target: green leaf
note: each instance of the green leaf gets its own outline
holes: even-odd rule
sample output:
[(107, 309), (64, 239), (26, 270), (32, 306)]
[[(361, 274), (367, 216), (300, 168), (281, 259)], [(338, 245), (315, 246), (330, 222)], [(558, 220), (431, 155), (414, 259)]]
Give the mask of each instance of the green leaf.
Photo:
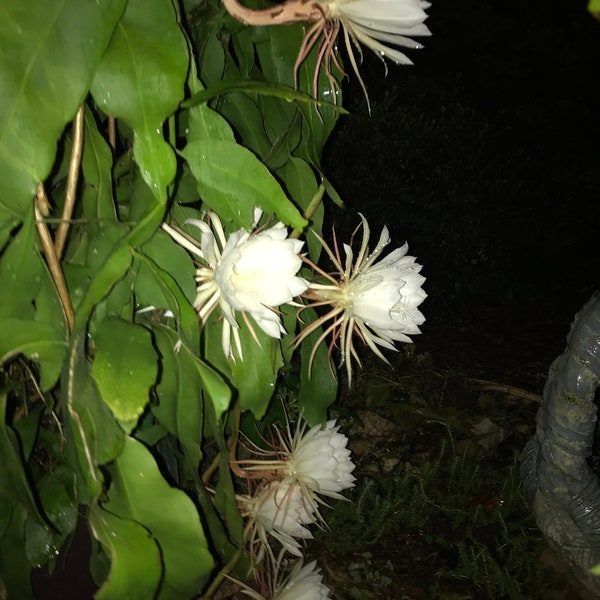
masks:
[[(314, 172), (307, 162), (297, 157), (290, 157), (290, 159), (277, 173), (284, 183), (288, 193), (298, 206), (302, 208), (305, 214), (319, 190)], [(306, 242), (309, 252), (309, 256), (314, 263), (318, 262), (322, 247), (317, 237), (309, 233), (306, 237)], [(324, 215), (324, 208), (322, 200), (310, 218), (310, 228), (321, 235)]]
[(2, 467), (0, 471), (0, 505), (10, 505), (12, 500), (18, 502), (40, 523), (44, 522), (31, 489), (19, 449), (20, 444), (17, 435), (6, 422), (7, 394), (0, 394), (0, 455), (2, 459)]
[(0, 504), (0, 514), (6, 510), (9, 514), (9, 523), (0, 540), (0, 581), (4, 583), (7, 593), (6, 597), (11, 599), (26, 600), (35, 600), (31, 587), (31, 569), (25, 548), (24, 528), (27, 515), (27, 510), (22, 506), (17, 504), (13, 505), (3, 500)]
[(152, 411), (161, 424), (165, 426), (171, 434), (177, 438), (184, 448), (185, 461), (190, 467), (188, 472), (196, 473), (201, 459), (201, 447), (203, 415), (203, 402), (202, 397), (203, 387), (201, 378), (195, 363), (199, 359), (182, 347), (177, 350), (178, 337), (175, 331), (156, 323), (153, 329), (156, 341), (161, 357), (161, 379), (156, 389), (159, 400), (158, 405), (152, 407)]
[[(304, 419), (311, 427), (325, 422), (327, 418), (327, 409), (336, 400), (338, 385), (334, 367), (331, 363), (326, 342), (321, 343), (317, 349), (311, 365), (310, 364), (310, 355), (318, 338), (322, 333), (322, 329), (318, 328), (305, 339), (301, 346), (301, 385), (298, 397), (298, 405)], [(306, 309), (302, 312), (311, 323), (318, 317), (313, 309)], [(312, 368), (309, 376), (309, 364)]]
[[(216, 97), (234, 92), (240, 92), (251, 93), (279, 98), (287, 102), (301, 102), (316, 105), (325, 104), (329, 106), (329, 103), (316, 100), (309, 94), (299, 91), (289, 86), (276, 83), (250, 80), (220, 80), (213, 83), (206, 89), (201, 91), (182, 103), (182, 108), (187, 108), (206, 103)], [(335, 109), (344, 114), (348, 114), (348, 112), (340, 106), (334, 106)]]
[[(170, 487), (163, 478), (152, 456), (141, 443), (128, 437), (123, 451), (110, 469), (112, 483), (108, 493), (108, 501), (103, 505), (106, 510), (124, 519), (133, 521), (145, 527), (160, 547), (164, 573), (158, 599), (170, 599), (189, 598), (199, 593), (214, 565), (196, 508), (193, 503), (183, 491)], [(151, 568), (158, 568), (155, 562), (150, 563), (146, 560), (130, 564), (132, 578), (136, 578)]]
[(205, 139), (189, 143), (182, 152), (198, 182), (198, 187), (203, 200), (224, 219), (231, 221), (242, 227), (247, 227), (252, 221), (252, 211), (255, 206), (262, 208), (267, 214), (275, 213), (282, 222), (301, 231), (306, 225), (306, 221), (288, 199), (278, 183), (263, 164), (247, 149), (233, 142), (219, 140)]
[(95, 595), (95, 600), (143, 600), (155, 598), (159, 587), (162, 573), (160, 549), (156, 541), (144, 526), (130, 520), (120, 518), (96, 505), (92, 505), (89, 515), (89, 521), (94, 535), (103, 547), (111, 562), (108, 578)]
[(2, 182), (2, 195), (0, 199), (0, 223), (6, 219), (5, 214), (20, 217), (29, 206), (38, 183), (46, 178), (52, 168), (56, 152), (56, 144), (67, 122), (72, 119), (87, 94), (94, 70), (124, 9), (125, 0), (107, 0), (101, 3), (90, 0), (59, 0), (51, 2), (36, 0), (25, 2), (18, 0), (3, 0), (0, 6), (0, 21), (3, 25), (0, 37), (1, 58), (0, 63), (0, 178)]
[(97, 69), (91, 88), (92, 93), (100, 108), (109, 114), (125, 120), (134, 130), (134, 155), (144, 179), (157, 199), (162, 203), (166, 202), (166, 188), (175, 177), (176, 163), (174, 151), (164, 139), (162, 127), (163, 121), (174, 112), (183, 97), (189, 59), (186, 41), (179, 27), (171, 0), (129, 0), (125, 12)]
[[(590, 13), (599, 13), (600, 11), (600, 0), (589, 0), (587, 8)], [(592, 570), (591, 572), (595, 574), (600, 574), (600, 570), (598, 570), (598, 572)], [(596, 570), (599, 567), (595, 567)]]
[[(280, 341), (270, 337), (255, 324), (253, 324), (255, 335), (259, 343), (256, 342), (248, 327), (244, 324), (238, 329), (242, 348), (243, 358), (238, 357), (234, 344), (234, 351), (235, 359), (227, 360), (224, 355), (221, 343), (222, 321), (209, 320), (204, 328), (206, 357), (209, 363), (223, 373), (231, 373), (231, 382), (238, 391), (238, 399), (241, 410), (252, 410), (256, 418), (260, 420), (264, 414), (273, 395), (279, 370), (283, 364)], [(217, 418), (221, 418), (221, 413), (217, 411)]]
[(89, 501), (100, 493), (102, 489), (103, 477), (98, 467), (115, 459), (122, 451), (125, 435), (122, 429), (117, 423), (107, 405), (102, 401), (95, 382), (91, 374), (91, 369), (85, 349), (87, 335), (85, 331), (73, 338), (69, 353), (68, 364), (62, 378), (62, 397), (66, 404), (69, 417), (67, 424), (72, 430), (70, 437), (74, 442), (68, 446), (69, 451), (75, 454), (71, 463), (79, 465), (80, 476), (79, 493)]
[(96, 348), (92, 373), (104, 401), (125, 429), (130, 432), (149, 401), (149, 392), (157, 377), (158, 369), (157, 356), (153, 346), (150, 332), (142, 326), (116, 318), (107, 318), (100, 323), (94, 336)]
[(125, 274), (131, 263), (132, 259), (131, 249), (126, 245), (119, 244), (107, 257), (99, 267), (97, 272), (87, 288), (76, 310), (75, 323), (73, 329), (73, 335), (78, 335), (86, 325), (93, 309), (100, 301)]
[(84, 180), (81, 200), (84, 215), (89, 219), (106, 220), (116, 220), (116, 213), (112, 195), (112, 151), (98, 130), (93, 114), (86, 105), (85, 114), (84, 143), (81, 166)]
[(19, 354), (23, 354), (40, 365), (41, 372), (40, 383), (43, 390), (49, 389), (57, 382), (64, 361), (67, 348), (67, 342), (63, 332), (49, 324), (23, 320), (15, 318), (0, 318), (0, 330), (2, 334), (0, 338), (0, 366), (13, 357)]
[(52, 526), (46, 523), (42, 524), (28, 517), (25, 527), (26, 549), (30, 564), (35, 567), (39, 567), (56, 558), (66, 538), (74, 531), (77, 520), (78, 512), (78, 505), (70, 496), (62, 482), (52, 473), (48, 473), (36, 486), (45, 512)]
[[(135, 287), (139, 302), (143, 305), (151, 305), (161, 308), (168, 308), (173, 312), (178, 326), (178, 330), (193, 348), (199, 348), (199, 334), (200, 328), (197, 314), (190, 302), (183, 293), (171, 274), (161, 269), (144, 254), (136, 253), (140, 263), (140, 268)], [(165, 302), (163, 305), (161, 300)]]
[(0, 316), (27, 319), (33, 318), (35, 311), (33, 301), (38, 291), (42, 268), (42, 260), (36, 248), (36, 232), (33, 211), (33, 205), (24, 217), (23, 225), (11, 241), (0, 257)]

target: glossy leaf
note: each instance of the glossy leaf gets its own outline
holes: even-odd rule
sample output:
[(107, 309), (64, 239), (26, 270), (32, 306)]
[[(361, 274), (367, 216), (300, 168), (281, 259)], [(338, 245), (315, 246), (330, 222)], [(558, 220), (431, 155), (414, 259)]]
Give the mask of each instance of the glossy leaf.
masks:
[(144, 526), (131, 520), (121, 518), (105, 510), (97, 504), (90, 509), (89, 520), (90, 526), (95, 537), (101, 544), (111, 563), (109, 575), (95, 596), (95, 600), (123, 600), (136, 599), (143, 600), (155, 598), (159, 587), (162, 574), (160, 549), (156, 541)]
[(145, 255), (140, 252), (137, 256), (140, 264), (140, 271), (135, 285), (135, 289), (142, 306), (152, 305), (158, 308), (168, 309), (172, 311), (177, 323), (178, 330), (193, 348), (199, 348), (199, 325), (197, 313), (171, 274), (163, 270)]
[(221, 339), (222, 323), (218, 321), (209, 321), (204, 328), (206, 354), (208, 362), (222, 373), (231, 373), (231, 382), (238, 391), (238, 400), (241, 410), (251, 410), (257, 419), (262, 418), (274, 393), (275, 385), (279, 370), (283, 364), (279, 340), (269, 337), (254, 323), (254, 329), (258, 344), (246, 325), (242, 324), (239, 330), (240, 339), (242, 347), (243, 358), (239, 357), (235, 348), (234, 353), (235, 358), (227, 360), (222, 352)]
[(19, 449), (20, 445), (17, 435), (6, 422), (7, 394), (0, 394), (0, 455), (2, 459), (2, 467), (0, 471), (0, 504), (9, 506), (12, 500), (18, 502), (34, 517), (42, 524), (44, 520), (38, 509), (37, 504), (24, 468)]
[[(237, 92), (251, 93), (279, 98), (287, 102), (302, 102), (314, 105), (325, 104), (314, 99), (311, 95), (297, 90), (287, 85), (242, 79), (243, 80), (221, 80), (212, 84), (206, 89), (197, 93), (189, 99), (182, 103), (182, 108), (190, 107), (205, 103), (212, 99), (221, 95)], [(340, 106), (335, 109), (342, 113), (348, 112)]]
[[(213, 567), (213, 560), (210, 554), (199, 517), (193, 503), (183, 491), (170, 487), (163, 478), (151, 454), (141, 443), (127, 437), (123, 451), (110, 469), (112, 483), (108, 493), (108, 501), (103, 505), (106, 510), (124, 519), (134, 521), (145, 527), (160, 547), (164, 573), (158, 599), (189, 598), (199, 593)], [(156, 568), (156, 564), (138, 562), (130, 565), (132, 578), (139, 577), (139, 571), (145, 572), (149, 568)]]
[(8, 527), (0, 533), (0, 580), (6, 588), (6, 598), (22, 600), (35, 600), (31, 587), (31, 569), (25, 548), (24, 529), (28, 511), (21, 505), (8, 503), (3, 499), (0, 505), (0, 513), (8, 512)]
[(41, 373), (40, 383), (43, 390), (47, 390), (55, 384), (62, 368), (67, 348), (67, 342), (64, 337), (64, 333), (49, 324), (23, 320), (15, 318), (0, 318), (0, 330), (2, 334), (0, 338), (0, 366), (18, 354), (23, 354), (40, 365)]
[(158, 369), (157, 356), (153, 346), (150, 332), (142, 326), (115, 318), (108, 318), (101, 322), (95, 333), (94, 340), (96, 350), (93, 364), (92, 373), (104, 402), (108, 405), (114, 415), (129, 433), (148, 403), (150, 388), (156, 381)]
[(84, 183), (81, 200), (84, 215), (89, 219), (96, 219), (100, 221), (107, 219), (116, 219), (116, 212), (112, 195), (112, 151), (98, 130), (94, 116), (88, 107), (86, 107), (85, 116), (84, 143), (81, 165)]
[(248, 227), (252, 220), (252, 211), (254, 206), (261, 207), (266, 213), (275, 213), (282, 222), (300, 230), (305, 227), (306, 222), (292, 203), (288, 200), (280, 186), (262, 163), (247, 149), (233, 142), (207, 139), (189, 143), (182, 152), (198, 182), (198, 186), (202, 199), (225, 219), (233, 222), (242, 227)]
[(192, 466), (191, 473), (196, 472), (201, 458), (201, 447), (203, 416), (202, 380), (195, 364), (199, 359), (185, 349), (177, 347), (178, 338), (177, 333), (167, 327), (156, 324), (153, 329), (161, 359), (161, 379), (156, 388), (159, 401), (157, 405), (152, 407), (152, 411), (161, 424), (178, 439), (184, 449), (186, 463)]
[(103, 478), (98, 466), (114, 460), (122, 451), (125, 434), (114, 418), (110, 410), (101, 398), (92, 375), (85, 348), (86, 333), (83, 332), (73, 340), (72, 345), (69, 351), (68, 366), (62, 380), (62, 395), (69, 417), (67, 424), (72, 431), (74, 457), (71, 463), (79, 465), (80, 485), (80, 494), (84, 494), (89, 500), (97, 496), (102, 490)]
[(72, 119), (86, 95), (97, 64), (107, 45), (126, 4), (126, 0), (107, 0), (100, 3), (90, 0), (59, 0), (51, 2), (36, 0), (25, 2), (18, 0), (3, 0), (0, 6), (0, 20), (2, 27), (0, 38), (1, 57), (0, 64), (0, 172), (2, 191), (0, 198), (0, 224), (11, 216), (20, 217), (30, 205), (38, 183), (48, 175), (54, 162), (57, 142), (67, 122)]
[(37, 482), (37, 489), (45, 512), (50, 523), (41, 524), (36, 520), (28, 518), (25, 527), (26, 549), (30, 564), (35, 567), (39, 567), (56, 558), (66, 538), (74, 531), (78, 514), (78, 505), (70, 496), (62, 482), (57, 478), (55, 474), (49, 473), (41, 481)]
[(166, 188), (175, 176), (176, 164), (174, 151), (164, 139), (162, 127), (164, 121), (177, 107), (184, 94), (184, 87), (188, 66), (188, 51), (185, 39), (176, 21), (174, 8), (170, 0), (129, 0), (125, 12), (97, 69), (91, 89), (93, 95), (100, 108), (108, 114), (124, 119), (134, 130), (134, 155), (144, 179), (161, 203), (166, 201)]

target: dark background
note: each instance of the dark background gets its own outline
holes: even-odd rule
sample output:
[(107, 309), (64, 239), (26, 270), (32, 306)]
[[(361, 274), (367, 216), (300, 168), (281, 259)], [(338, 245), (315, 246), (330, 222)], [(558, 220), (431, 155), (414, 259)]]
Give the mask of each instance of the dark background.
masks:
[(429, 297), (422, 309), (428, 318), (467, 318), (480, 308), (499, 306), (524, 316), (557, 311), (568, 320), (600, 284), (600, 86), (598, 80), (600, 61), (600, 25), (587, 11), (585, 1), (499, 0), (437, 0), (427, 11), (432, 37), (418, 39), (426, 48), (407, 51), (415, 66), (388, 65), (388, 76), (380, 59), (366, 48), (361, 71), (373, 107), (370, 118), (356, 76), (349, 70), (349, 81), (344, 84), (344, 104), (353, 114), (341, 118), (325, 152), (324, 169), (346, 203), (347, 210), (329, 208), (330, 221), (347, 234), (359, 221), (355, 211), (364, 212), (372, 226), (372, 247), (384, 223), (390, 228), (394, 247), (408, 241), (411, 253), (422, 263)]

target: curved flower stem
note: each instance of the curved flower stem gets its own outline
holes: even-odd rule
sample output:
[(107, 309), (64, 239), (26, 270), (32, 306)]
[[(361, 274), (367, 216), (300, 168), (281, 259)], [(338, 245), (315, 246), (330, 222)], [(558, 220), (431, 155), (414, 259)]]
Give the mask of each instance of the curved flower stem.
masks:
[(202, 595), (200, 600), (210, 600), (214, 595), (217, 590), (235, 567), (242, 555), (243, 549), (241, 546), (233, 555), (229, 561), (219, 572), (214, 579), (204, 595)]
[(322, 13), (316, 2), (308, 2), (301, 0), (288, 0), (285, 2), (268, 9), (256, 10), (245, 7), (236, 0), (223, 0), (223, 4), (229, 14), (246, 25), (263, 26), (288, 24), (305, 21), (309, 21), (313, 22), (317, 21), (322, 17)]
[(48, 214), (49, 204), (43, 184), (39, 184), (34, 206), (36, 225), (41, 244), (46, 260), (47, 264), (55, 285), (64, 311), (69, 331), (72, 330), (74, 322), (74, 313), (70, 297), (58, 255), (50, 233), (48, 228), (43, 218)]
[(83, 103), (79, 108), (73, 123), (73, 136), (71, 153), (62, 218), (57, 230), (54, 243), (57, 257), (60, 261), (64, 248), (76, 197), (77, 185), (83, 149), (84, 107)]
[[(306, 220), (310, 220), (320, 205), (324, 194), (325, 190), (323, 183), (321, 183), (317, 191), (311, 200), (309, 204), (305, 210), (303, 216)], [(300, 230), (294, 229), (288, 238), (294, 239), (298, 239), (302, 232)]]

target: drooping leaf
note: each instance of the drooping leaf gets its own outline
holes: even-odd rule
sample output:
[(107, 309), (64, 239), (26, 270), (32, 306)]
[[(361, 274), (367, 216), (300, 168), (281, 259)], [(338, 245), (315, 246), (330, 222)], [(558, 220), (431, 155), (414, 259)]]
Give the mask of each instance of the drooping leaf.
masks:
[(121, 319), (109, 317), (100, 323), (94, 335), (94, 340), (96, 349), (92, 372), (103, 400), (109, 407), (114, 415), (128, 432), (133, 428), (149, 401), (150, 388), (156, 381), (158, 369), (157, 356), (152, 343), (150, 332), (142, 326)]
[[(134, 521), (146, 528), (160, 548), (164, 574), (157, 599), (189, 598), (199, 593), (214, 565), (198, 514), (192, 502), (183, 491), (169, 486), (162, 476), (152, 456), (141, 443), (128, 437), (123, 451), (110, 469), (112, 483), (108, 493), (108, 501), (103, 505), (106, 510), (126, 520)], [(131, 577), (138, 577), (140, 571), (145, 572), (150, 568), (157, 568), (156, 564), (145, 562), (130, 563)]]
[(185, 461), (191, 467), (188, 472), (196, 473), (201, 457), (201, 451), (203, 412), (202, 380), (195, 364), (198, 359), (184, 348), (177, 348), (178, 336), (172, 329), (156, 324), (153, 329), (157, 344), (161, 357), (161, 379), (156, 389), (159, 400), (158, 405), (152, 407), (152, 411), (161, 424), (178, 439), (184, 449)]
[(2, 334), (0, 338), (0, 366), (16, 355), (23, 354), (40, 365), (41, 373), (40, 384), (43, 390), (49, 389), (57, 382), (64, 360), (68, 345), (63, 332), (49, 324), (23, 320), (15, 318), (0, 318), (0, 330)]
[(121, 518), (97, 505), (93, 505), (89, 514), (90, 525), (94, 535), (104, 549), (111, 563), (108, 577), (95, 596), (96, 600), (121, 600), (138, 599), (142, 600), (154, 598), (159, 587), (162, 574), (160, 549), (156, 541), (144, 526), (131, 520)]
[(20, 218), (30, 204), (39, 182), (45, 179), (52, 167), (56, 152), (56, 144), (67, 122), (72, 119), (87, 93), (97, 64), (125, 7), (126, 0), (107, 0), (100, 3), (90, 0), (59, 0), (51, 2), (36, 0), (25, 2), (18, 0), (3, 0), (0, 6), (0, 116), (0, 180), (3, 184), (0, 199), (0, 224), (12, 217)]
[(72, 499), (64, 485), (54, 473), (48, 473), (44, 478), (37, 482), (37, 488), (42, 505), (50, 523), (41, 523), (29, 517), (25, 525), (25, 531), (26, 549), (30, 564), (35, 567), (39, 567), (56, 558), (66, 538), (74, 531), (78, 514), (78, 507), (76, 502)]
[(101, 398), (92, 375), (86, 351), (86, 331), (73, 338), (68, 357), (68, 364), (62, 379), (62, 397), (66, 405), (68, 417), (66, 424), (73, 443), (69, 444), (67, 450), (71, 455), (71, 465), (78, 465), (78, 493), (81, 501), (90, 501), (102, 491), (103, 479), (99, 466), (114, 460), (122, 451), (125, 435), (107, 405)]
[(171, 310), (177, 323), (178, 330), (185, 338), (192, 348), (199, 348), (199, 325), (197, 313), (192, 306), (171, 274), (163, 270), (144, 254), (137, 253), (140, 264), (140, 270), (135, 285), (135, 289), (139, 302), (144, 306), (150, 305), (160, 309), (167, 309)]
[(134, 155), (144, 179), (157, 199), (163, 204), (166, 200), (166, 188), (175, 176), (176, 164), (174, 151), (164, 138), (162, 126), (165, 119), (174, 112), (183, 97), (189, 58), (187, 44), (177, 22), (174, 8), (170, 0), (129, 0), (125, 12), (97, 69), (91, 88), (92, 93), (100, 108), (108, 114), (124, 119), (134, 130)]
[[(311, 334), (301, 343), (301, 385), (298, 397), (298, 405), (304, 419), (311, 427), (325, 422), (327, 418), (327, 409), (336, 399), (338, 387), (334, 366), (330, 362), (326, 343), (320, 343), (311, 365), (309, 359), (315, 343), (323, 331), (319, 328)], [(313, 309), (306, 309), (303, 313), (308, 321), (316, 320), (316, 314)], [(311, 368), (309, 375), (309, 364)]]
[(8, 520), (6, 529), (0, 533), (0, 580), (6, 588), (6, 598), (17, 598), (21, 600), (35, 600), (31, 586), (31, 569), (25, 548), (24, 528), (27, 515), (27, 508), (17, 503), (3, 500), (0, 504), (0, 521), (3, 521), (4, 513), (6, 513)]
[(0, 504), (10, 506), (12, 502), (17, 502), (41, 524), (44, 520), (39, 510), (25, 470), (25, 466), (19, 451), (19, 442), (15, 433), (6, 422), (7, 397), (5, 393), (0, 393), (0, 455), (2, 459), (2, 467), (0, 471)]
[[(235, 92), (253, 93), (265, 96), (272, 96), (288, 102), (296, 101), (316, 105), (323, 104), (308, 94), (297, 90), (289, 86), (270, 82), (256, 81), (245, 79), (238, 80), (221, 80), (212, 84), (206, 89), (197, 93), (189, 99), (182, 103), (182, 107), (186, 108), (206, 103), (210, 100), (218, 96)], [(335, 109), (342, 113), (348, 112), (340, 106)]]
[(242, 146), (233, 142), (219, 140), (205, 139), (188, 144), (182, 152), (198, 182), (198, 188), (203, 200), (222, 217), (242, 227), (248, 227), (252, 220), (252, 211), (255, 206), (262, 208), (266, 213), (275, 213), (282, 222), (300, 230), (306, 226), (306, 222), (298, 211), (288, 199), (278, 183), (263, 164), (248, 150)]
[(94, 116), (87, 106), (85, 116), (84, 143), (81, 163), (83, 178), (82, 204), (83, 214), (89, 219), (108, 220), (117, 218), (112, 194), (112, 156), (111, 149), (98, 130)]
[(265, 412), (274, 392), (276, 379), (283, 362), (280, 345), (280, 341), (270, 337), (255, 324), (253, 326), (258, 343), (246, 325), (242, 324), (239, 330), (243, 358), (239, 357), (234, 345), (234, 359), (227, 360), (223, 353), (221, 342), (222, 321), (209, 320), (204, 328), (206, 360), (222, 373), (231, 373), (231, 382), (237, 390), (239, 404), (242, 411), (251, 410), (257, 419), (261, 419)]

